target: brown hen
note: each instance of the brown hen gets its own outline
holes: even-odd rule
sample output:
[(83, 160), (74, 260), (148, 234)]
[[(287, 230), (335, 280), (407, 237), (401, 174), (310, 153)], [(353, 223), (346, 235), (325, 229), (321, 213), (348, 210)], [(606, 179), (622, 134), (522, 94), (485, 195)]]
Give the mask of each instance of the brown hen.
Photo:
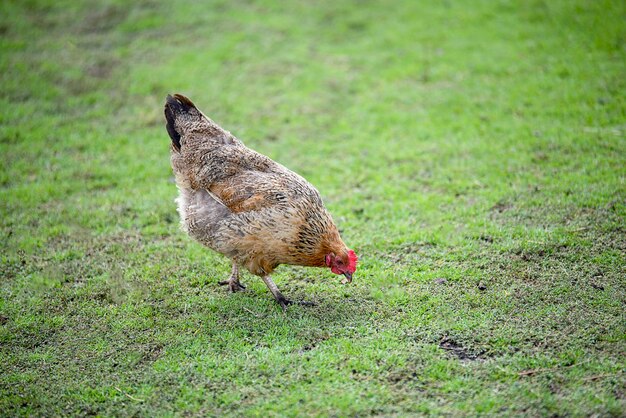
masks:
[(329, 267), (333, 273), (345, 275), (344, 282), (350, 282), (356, 268), (357, 256), (344, 243), (317, 190), (302, 177), (267, 157), (248, 148), (239, 140), (200, 112), (187, 97), (177, 94), (167, 97), (165, 106), (166, 128), (171, 140), (171, 162), (179, 192), (177, 202), (182, 228), (192, 237), (204, 245), (232, 259), (232, 273), (229, 279), (219, 283), (228, 286), (233, 293), (244, 288), (239, 281), (239, 265), (262, 278), (283, 309), (292, 302), (284, 297), (269, 276), (279, 264), (286, 264), (314, 267)]

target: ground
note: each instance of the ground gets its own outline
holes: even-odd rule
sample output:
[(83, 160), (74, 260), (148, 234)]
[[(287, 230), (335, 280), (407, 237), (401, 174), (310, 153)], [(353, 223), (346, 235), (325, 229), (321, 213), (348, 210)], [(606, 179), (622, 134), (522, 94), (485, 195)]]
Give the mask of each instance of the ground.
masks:
[[(276, 2), (272, 1), (161, 2), (9, 0), (0, 4), (0, 247), (0, 415), (208, 416), (402, 416), (431, 415), (622, 416), (626, 413), (626, 3), (619, 1)], [(284, 314), (260, 279), (244, 274), (245, 293), (229, 294), (217, 284), (231, 273), (228, 260), (194, 243), (179, 229), (162, 107), (167, 93), (187, 94), (205, 113), (255, 149), (298, 172), (317, 186), (348, 244), (361, 256), (352, 285), (326, 270), (281, 266), (274, 279), (287, 297), (316, 302), (317, 306), (292, 306)]]

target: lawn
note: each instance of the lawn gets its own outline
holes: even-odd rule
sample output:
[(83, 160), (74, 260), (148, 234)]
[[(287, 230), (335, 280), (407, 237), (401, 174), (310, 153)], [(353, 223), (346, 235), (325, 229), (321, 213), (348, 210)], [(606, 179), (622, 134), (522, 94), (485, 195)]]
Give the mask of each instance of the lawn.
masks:
[[(8, 0), (0, 3), (0, 416), (407, 416), (426, 415), (625, 416), (626, 407), (626, 3), (622, 1), (522, 1), (344, 2), (214, 1), (210, 2), (93, 0), (75, 1)], [(168, 92), (188, 95), (205, 113), (250, 146), (308, 178), (319, 190), (347, 242), (360, 256), (359, 267), (350, 286), (327, 270), (282, 266), (273, 278), (287, 297), (315, 302), (317, 306), (291, 306), (285, 314), (259, 278), (244, 274), (245, 292), (230, 294), (216, 283), (230, 275), (229, 260), (196, 244), (179, 229), (162, 105)]]

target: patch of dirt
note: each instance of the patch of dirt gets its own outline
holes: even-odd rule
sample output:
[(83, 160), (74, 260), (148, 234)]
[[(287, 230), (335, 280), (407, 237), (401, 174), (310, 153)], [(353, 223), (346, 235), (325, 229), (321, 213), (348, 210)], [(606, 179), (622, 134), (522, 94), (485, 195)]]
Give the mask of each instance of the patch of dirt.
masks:
[(96, 9), (87, 14), (84, 19), (81, 26), (81, 31), (85, 33), (97, 33), (109, 31), (122, 22), (123, 22), (127, 15), (127, 13), (124, 7), (110, 5), (103, 8)]
[(159, 343), (152, 343), (150, 344), (146, 344), (142, 349), (142, 354), (141, 363), (145, 362), (152, 363), (159, 359), (165, 350), (163, 345)]
[(478, 237), (479, 240), (483, 242), (488, 243), (490, 244), (494, 242), (494, 238), (492, 236), (488, 235), (482, 235)]
[(465, 347), (461, 344), (448, 336), (443, 336), (439, 343), (439, 347), (444, 350), (453, 355), (460, 360), (465, 361), (473, 361), (478, 360), (485, 354), (485, 350), (476, 351), (467, 347)]
[(417, 371), (401, 370), (403, 371), (394, 371), (388, 374), (387, 379), (390, 383), (395, 384), (403, 384), (409, 381), (416, 380), (418, 379), (418, 375)]
[(308, 329), (306, 330), (301, 330), (298, 334), (299, 339), (303, 339), (303, 345), (296, 351), (301, 355), (309, 351), (315, 350), (319, 345), (332, 338), (332, 334), (329, 330), (315, 329)]
[(412, 259), (417, 256), (424, 257), (436, 252), (443, 251), (443, 250), (437, 247), (437, 243), (431, 242), (408, 242), (400, 245), (388, 252), (381, 253), (377, 254), (378, 257), (385, 258), (394, 263), (401, 263)]
[(556, 258), (562, 258), (568, 254), (568, 244), (546, 244), (540, 247), (532, 249), (523, 249), (519, 248), (513, 251), (513, 254), (521, 260), (525, 262), (534, 261), (539, 261), (547, 257)]
[(513, 206), (512, 204), (504, 200), (499, 200), (491, 209), (491, 211), (495, 212), (500, 213), (504, 212), (512, 208)]
[(19, 260), (5, 260), (0, 266), (0, 277), (4, 280), (8, 282), (25, 273), (27, 263), (26, 259), (22, 258)]
[(120, 65), (120, 61), (118, 59), (109, 57), (105, 59), (99, 59), (95, 62), (90, 64), (85, 67), (85, 72), (90, 76), (99, 79), (106, 79), (110, 77), (113, 71), (116, 67)]

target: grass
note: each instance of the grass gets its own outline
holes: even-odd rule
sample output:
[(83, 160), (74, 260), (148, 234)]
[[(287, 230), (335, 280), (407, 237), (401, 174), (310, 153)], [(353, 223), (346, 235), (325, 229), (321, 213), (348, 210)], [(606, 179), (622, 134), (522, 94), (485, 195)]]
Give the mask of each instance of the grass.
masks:
[[(626, 6), (620, 1), (289, 2), (218, 1), (209, 3), (97, 0), (86, 2), (8, 1), (0, 4), (0, 215), (0, 415), (281, 416), (403, 416), (430, 415), (623, 416), (626, 412), (626, 137)], [(353, 285), (343, 286), (329, 271), (281, 266), (274, 278), (287, 297), (316, 301), (317, 307), (292, 306), (284, 315), (260, 279), (246, 275), (247, 292), (231, 295), (215, 283), (229, 274), (229, 261), (193, 242), (179, 230), (162, 108), (166, 93), (184, 92), (214, 119), (252, 147), (307, 177), (320, 191), (348, 243), (362, 258)]]

